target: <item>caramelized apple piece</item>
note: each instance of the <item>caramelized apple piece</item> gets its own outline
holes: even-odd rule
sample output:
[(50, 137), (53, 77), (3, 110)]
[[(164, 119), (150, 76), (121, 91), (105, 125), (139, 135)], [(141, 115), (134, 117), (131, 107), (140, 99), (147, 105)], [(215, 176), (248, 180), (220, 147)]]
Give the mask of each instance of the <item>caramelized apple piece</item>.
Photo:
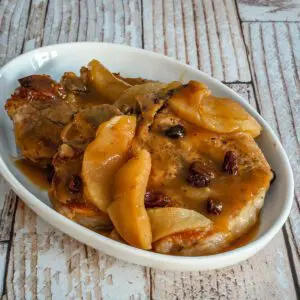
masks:
[(122, 238), (131, 245), (143, 249), (151, 249), (152, 240), (150, 222), (144, 204), (144, 197), (146, 192), (146, 188), (151, 168), (151, 157), (148, 151), (143, 149), (137, 152), (116, 174), (114, 185), (114, 201), (109, 205), (108, 210), (109, 215), (115, 227)]
[(133, 138), (135, 133), (136, 123), (136, 116), (116, 116), (105, 122), (100, 125), (97, 131), (95, 140), (90, 143), (86, 149), (84, 154), (82, 166), (83, 192), (86, 200), (91, 202), (99, 209), (104, 212), (107, 212), (107, 207), (113, 198), (111, 193), (113, 178), (117, 170), (124, 164)]
[(187, 86), (173, 96), (169, 102), (170, 106), (175, 113), (183, 119), (196, 125), (217, 133), (247, 132), (253, 137), (257, 137), (260, 133), (261, 127), (255, 119), (238, 103), (230, 99), (222, 98), (218, 98), (210, 95), (210, 92), (206, 86), (200, 83), (191, 80)]
[(210, 95), (210, 91), (206, 85), (193, 81), (191, 81), (187, 86), (183, 88), (173, 95), (173, 97), (169, 100), (169, 104), (171, 108), (178, 116), (187, 121), (199, 126), (203, 127), (203, 122), (200, 110), (201, 110), (201, 102), (203, 97)]
[(116, 77), (97, 60), (92, 60), (88, 65), (88, 78), (91, 83), (95, 87), (99, 94), (108, 100), (112, 103), (116, 100), (123, 94), (125, 90), (129, 88), (131, 85), (120, 79)]
[(155, 82), (151, 82), (133, 86), (127, 89), (115, 103), (116, 106), (124, 112), (127, 113), (126, 111), (124, 111), (125, 108), (130, 110), (129, 112), (135, 112), (139, 110), (139, 106), (138, 101), (139, 98), (144, 96), (147, 95), (151, 96), (152, 94), (157, 92), (167, 85), (166, 84)]
[(152, 238), (153, 242), (154, 242), (164, 237), (177, 233), (196, 229), (198, 230), (205, 231), (211, 228), (212, 221), (207, 218), (201, 214), (193, 210), (175, 207), (166, 207), (162, 208), (158, 208), (152, 209), (147, 210), (151, 225), (152, 233)]

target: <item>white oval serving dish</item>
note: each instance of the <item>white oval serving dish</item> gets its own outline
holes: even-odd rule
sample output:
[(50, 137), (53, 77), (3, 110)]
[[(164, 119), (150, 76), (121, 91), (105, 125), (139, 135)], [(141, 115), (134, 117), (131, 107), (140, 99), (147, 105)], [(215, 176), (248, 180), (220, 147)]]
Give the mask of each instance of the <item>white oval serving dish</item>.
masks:
[[(292, 205), (294, 185), (292, 171), (286, 154), (281, 144), (271, 128), (256, 111), (254, 111), (246, 101), (233, 91), (220, 82), (203, 73), (173, 59), (147, 51), (122, 45), (102, 43), (69, 43), (40, 48), (22, 55), (11, 61), (0, 70), (0, 167), (1, 173), (24, 202), (43, 219), (72, 237), (84, 243), (105, 253), (130, 262), (161, 269), (187, 271), (212, 269), (219, 268), (234, 264), (246, 259), (261, 250), (276, 234), (282, 227), (288, 216)], [(125, 76), (132, 77), (140, 77), (163, 81), (179, 80), (186, 82), (192, 79), (206, 83), (214, 95), (227, 97), (241, 103), (258, 121), (263, 126), (263, 131), (257, 141), (271, 166), (278, 176), (267, 194), (260, 218), (260, 227), (256, 239), (241, 248), (215, 255), (196, 257), (183, 257), (164, 255), (142, 250), (123, 244), (98, 234), (75, 223), (57, 213), (51, 206), (46, 192), (40, 190), (35, 186), (17, 169), (10, 157), (17, 155), (12, 124), (4, 109), (4, 105), (6, 100), (18, 85), (17, 79), (32, 74), (49, 74), (57, 81), (65, 71), (73, 71), (78, 73), (81, 66), (85, 65), (93, 58), (98, 59), (111, 70)]]

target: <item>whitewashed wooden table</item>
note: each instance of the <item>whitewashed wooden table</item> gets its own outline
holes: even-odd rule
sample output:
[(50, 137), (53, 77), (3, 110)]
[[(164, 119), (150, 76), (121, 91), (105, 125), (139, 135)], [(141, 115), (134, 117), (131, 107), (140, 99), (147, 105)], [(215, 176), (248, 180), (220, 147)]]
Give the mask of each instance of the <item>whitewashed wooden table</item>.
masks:
[(224, 82), (247, 99), (263, 116), (278, 134), (289, 156), (295, 176), (295, 201), (289, 218), (283, 229), (265, 249), (252, 258), (238, 265), (217, 271), (185, 273), (164, 272), (127, 263), (105, 255), (76, 241), (44, 222), (18, 199), (4, 180), (0, 177), (0, 295), (5, 299), (206, 299), (300, 299), (300, 80), (300, 0), (132, 0), (0, 0), (0, 66), (22, 53), (43, 45), (75, 41), (104, 41), (132, 45), (168, 55), (198, 68)]

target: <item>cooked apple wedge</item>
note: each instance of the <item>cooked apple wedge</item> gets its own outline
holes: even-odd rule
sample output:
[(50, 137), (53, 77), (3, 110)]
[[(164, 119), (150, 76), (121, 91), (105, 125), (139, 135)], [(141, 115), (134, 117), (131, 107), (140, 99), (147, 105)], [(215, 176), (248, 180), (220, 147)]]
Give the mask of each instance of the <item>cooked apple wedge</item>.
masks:
[[(133, 86), (127, 89), (121, 96), (114, 104), (121, 110), (125, 111), (125, 108), (133, 112), (137, 112), (139, 110), (139, 106), (138, 99), (143, 96), (147, 95), (151, 96), (152, 94), (157, 92), (167, 85), (166, 84), (157, 82), (149, 82), (151, 83), (146, 83), (138, 85)], [(127, 113), (126, 110), (125, 113)]]
[(212, 225), (212, 221), (207, 218), (201, 214), (193, 210), (175, 207), (165, 207), (163, 208), (156, 208), (147, 210), (151, 225), (152, 233), (152, 238), (153, 242), (154, 242), (164, 237), (177, 233), (192, 230), (206, 230), (210, 229)]
[(135, 133), (136, 123), (136, 116), (116, 116), (107, 121), (102, 123), (97, 130), (96, 137), (87, 147), (84, 154), (82, 166), (83, 191), (85, 199), (93, 204), (103, 212), (107, 212), (107, 207), (112, 199), (112, 183), (116, 172), (125, 162), (131, 143)]
[(182, 89), (171, 98), (169, 102), (171, 109), (181, 118), (198, 126), (214, 132), (221, 133), (243, 132), (247, 132), (253, 137), (257, 137), (260, 133), (261, 127), (257, 121), (238, 103), (230, 99), (222, 98), (218, 98), (210, 95), (210, 92), (205, 85), (195, 81), (191, 81), (186, 87)]
[(88, 76), (89, 80), (96, 89), (100, 95), (107, 99), (111, 103), (118, 99), (123, 94), (125, 90), (132, 86), (131, 85), (120, 79), (115, 76), (97, 60), (92, 60), (88, 65)]
[(146, 188), (151, 168), (151, 157), (148, 151), (143, 149), (137, 152), (116, 174), (114, 185), (114, 201), (109, 205), (108, 210), (109, 215), (115, 227), (122, 238), (131, 245), (143, 249), (151, 249), (152, 237), (150, 224), (147, 212), (144, 205), (144, 196), (146, 192)]

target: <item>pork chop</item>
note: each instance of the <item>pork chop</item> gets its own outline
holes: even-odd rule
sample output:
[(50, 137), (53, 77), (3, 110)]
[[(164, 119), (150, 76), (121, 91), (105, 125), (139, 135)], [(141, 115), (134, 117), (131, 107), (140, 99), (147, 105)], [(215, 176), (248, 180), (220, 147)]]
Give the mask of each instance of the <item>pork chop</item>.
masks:
[(111, 222), (107, 214), (105, 214), (92, 204), (85, 200), (82, 192), (81, 171), (83, 154), (86, 147), (95, 137), (96, 132), (98, 125), (116, 115), (120, 114), (119, 110), (113, 106), (107, 104), (103, 104), (83, 109), (75, 115), (73, 119), (62, 131), (61, 135), (62, 143), (53, 159), (52, 163), (55, 171), (49, 191), (49, 197), (55, 209), (60, 213), (70, 219), (86, 227), (96, 230), (106, 230), (111, 228)]
[[(204, 234), (197, 230), (182, 232), (165, 237), (153, 243), (153, 250), (161, 253), (191, 256), (215, 253), (219, 252), (249, 230), (256, 222), (272, 177), (271, 169), (255, 141), (250, 134), (241, 132), (226, 134), (216, 133), (193, 125), (179, 118), (170, 108), (165, 106), (158, 109), (152, 120), (145, 117), (138, 129), (137, 143), (140, 147), (145, 148), (151, 153), (152, 167), (147, 189), (168, 197), (173, 206), (188, 208), (195, 210), (213, 221), (213, 228)], [(234, 172), (224, 169), (224, 159), (227, 153), (234, 153), (238, 170)], [(170, 128), (177, 128), (184, 128), (183, 135), (178, 138), (167, 134)], [(203, 174), (199, 177), (192, 175), (191, 166), (196, 163)], [(208, 209), (208, 202), (221, 204), (221, 211), (212, 208)]]
[(73, 117), (76, 113), (90, 110), (89, 114), (91, 115), (93, 111), (97, 111), (97, 106), (105, 102), (88, 82), (84, 72), (78, 77), (75, 73), (67, 72), (62, 77), (60, 83), (56, 82), (49, 75), (33, 75), (19, 79), (20, 87), (16, 89), (11, 98), (7, 100), (5, 107), (9, 116), (13, 120), (16, 143), (23, 157), (44, 168), (52, 163), (52, 159), (62, 142), (60, 136), (61, 132), (66, 125), (72, 121)]
[(7, 100), (5, 107), (9, 116), (12, 120), (14, 124), (14, 128), (16, 143), (23, 156), (30, 161), (43, 167), (51, 164), (52, 158), (57, 151), (57, 149), (60, 144), (60, 133), (63, 127), (71, 120), (72, 114), (68, 106), (64, 101), (66, 93), (63, 87), (46, 75), (32, 75), (19, 80), (21, 87), (17, 88), (11, 98)]

